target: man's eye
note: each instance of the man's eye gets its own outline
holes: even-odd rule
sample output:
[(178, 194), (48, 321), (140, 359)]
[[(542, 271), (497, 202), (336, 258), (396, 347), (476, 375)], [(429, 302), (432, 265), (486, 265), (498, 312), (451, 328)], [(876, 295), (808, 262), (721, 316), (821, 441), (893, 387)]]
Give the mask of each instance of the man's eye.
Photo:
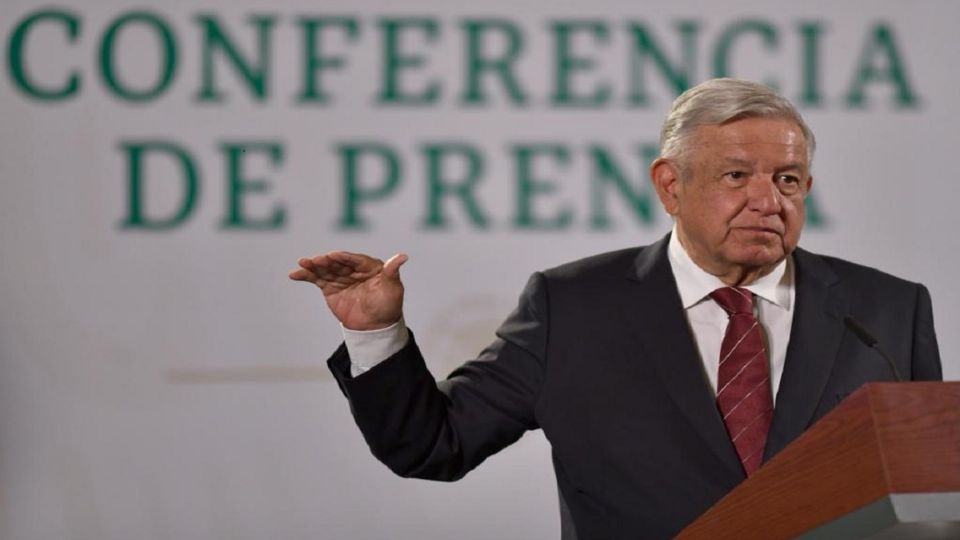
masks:
[(737, 180), (742, 179), (746, 177), (746, 173), (742, 171), (731, 171), (726, 173), (725, 172), (725, 176), (732, 179)]
[(781, 184), (785, 184), (798, 185), (800, 184), (800, 178), (796, 177), (791, 174), (782, 174), (777, 177), (777, 182)]
[(792, 194), (797, 193), (800, 189), (800, 178), (793, 175), (780, 175), (776, 177), (776, 182), (781, 193), (788, 194)]

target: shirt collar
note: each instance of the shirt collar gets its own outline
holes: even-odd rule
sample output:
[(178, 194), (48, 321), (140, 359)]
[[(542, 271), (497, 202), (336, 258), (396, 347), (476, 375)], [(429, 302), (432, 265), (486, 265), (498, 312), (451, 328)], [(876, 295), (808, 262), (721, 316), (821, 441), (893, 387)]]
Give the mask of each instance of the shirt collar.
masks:
[[(704, 300), (711, 292), (726, 285), (717, 277), (705, 271), (694, 262), (680, 242), (674, 225), (668, 245), (668, 256), (684, 309), (688, 309)], [(791, 256), (780, 262), (773, 270), (750, 285), (744, 287), (760, 298), (785, 310), (791, 309), (791, 290), (793, 286), (793, 265)]]

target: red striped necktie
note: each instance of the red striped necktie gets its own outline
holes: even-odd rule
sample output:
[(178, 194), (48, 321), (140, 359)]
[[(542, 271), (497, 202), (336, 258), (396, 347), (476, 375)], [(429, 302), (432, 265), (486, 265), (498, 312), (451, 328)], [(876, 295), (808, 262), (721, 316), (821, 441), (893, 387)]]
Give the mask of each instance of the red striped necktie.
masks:
[(768, 360), (765, 352), (762, 329), (753, 312), (752, 292), (742, 288), (724, 287), (709, 294), (729, 315), (728, 325), (721, 346), (718, 380), (717, 403), (728, 432), (747, 475), (752, 475), (760, 466), (773, 412), (773, 405)]

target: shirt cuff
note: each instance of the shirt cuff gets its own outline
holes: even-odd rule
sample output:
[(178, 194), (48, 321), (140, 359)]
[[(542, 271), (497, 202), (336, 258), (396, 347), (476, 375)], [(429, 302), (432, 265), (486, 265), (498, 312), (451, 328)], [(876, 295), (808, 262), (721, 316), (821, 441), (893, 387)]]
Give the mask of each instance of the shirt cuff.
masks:
[(409, 332), (402, 318), (392, 325), (382, 329), (366, 331), (351, 330), (341, 325), (345, 345), (351, 361), (351, 375), (355, 377), (369, 370), (398, 352), (406, 345), (409, 339)]

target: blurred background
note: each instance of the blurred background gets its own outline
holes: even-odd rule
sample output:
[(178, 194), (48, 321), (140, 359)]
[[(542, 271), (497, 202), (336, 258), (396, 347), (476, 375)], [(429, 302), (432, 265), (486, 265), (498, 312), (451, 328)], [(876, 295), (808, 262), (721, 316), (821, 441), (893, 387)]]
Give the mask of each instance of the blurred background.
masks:
[(707, 78), (726, 75), (767, 82), (796, 102), (819, 139), (803, 247), (876, 267), (930, 287), (946, 379), (960, 378), (956, 167), (960, 4), (952, 1), (899, 2), (491, 1), (479, 3), (417, 0), (404, 2), (265, 0), (167, 2), (5, 0), (0, 6), (0, 27), (5, 63), (0, 82), (0, 539), (548, 539), (560, 536), (557, 501), (547, 442), (533, 432), (454, 485), (397, 478), (371, 457), (324, 362), (341, 337), (316, 288), (286, 280), (298, 257), (340, 248), (386, 256), (407, 252), (405, 314), (438, 378), (480, 350), (512, 306), (529, 273), (589, 254), (655, 241), (671, 228), (647, 180), (663, 117), (676, 94)]

